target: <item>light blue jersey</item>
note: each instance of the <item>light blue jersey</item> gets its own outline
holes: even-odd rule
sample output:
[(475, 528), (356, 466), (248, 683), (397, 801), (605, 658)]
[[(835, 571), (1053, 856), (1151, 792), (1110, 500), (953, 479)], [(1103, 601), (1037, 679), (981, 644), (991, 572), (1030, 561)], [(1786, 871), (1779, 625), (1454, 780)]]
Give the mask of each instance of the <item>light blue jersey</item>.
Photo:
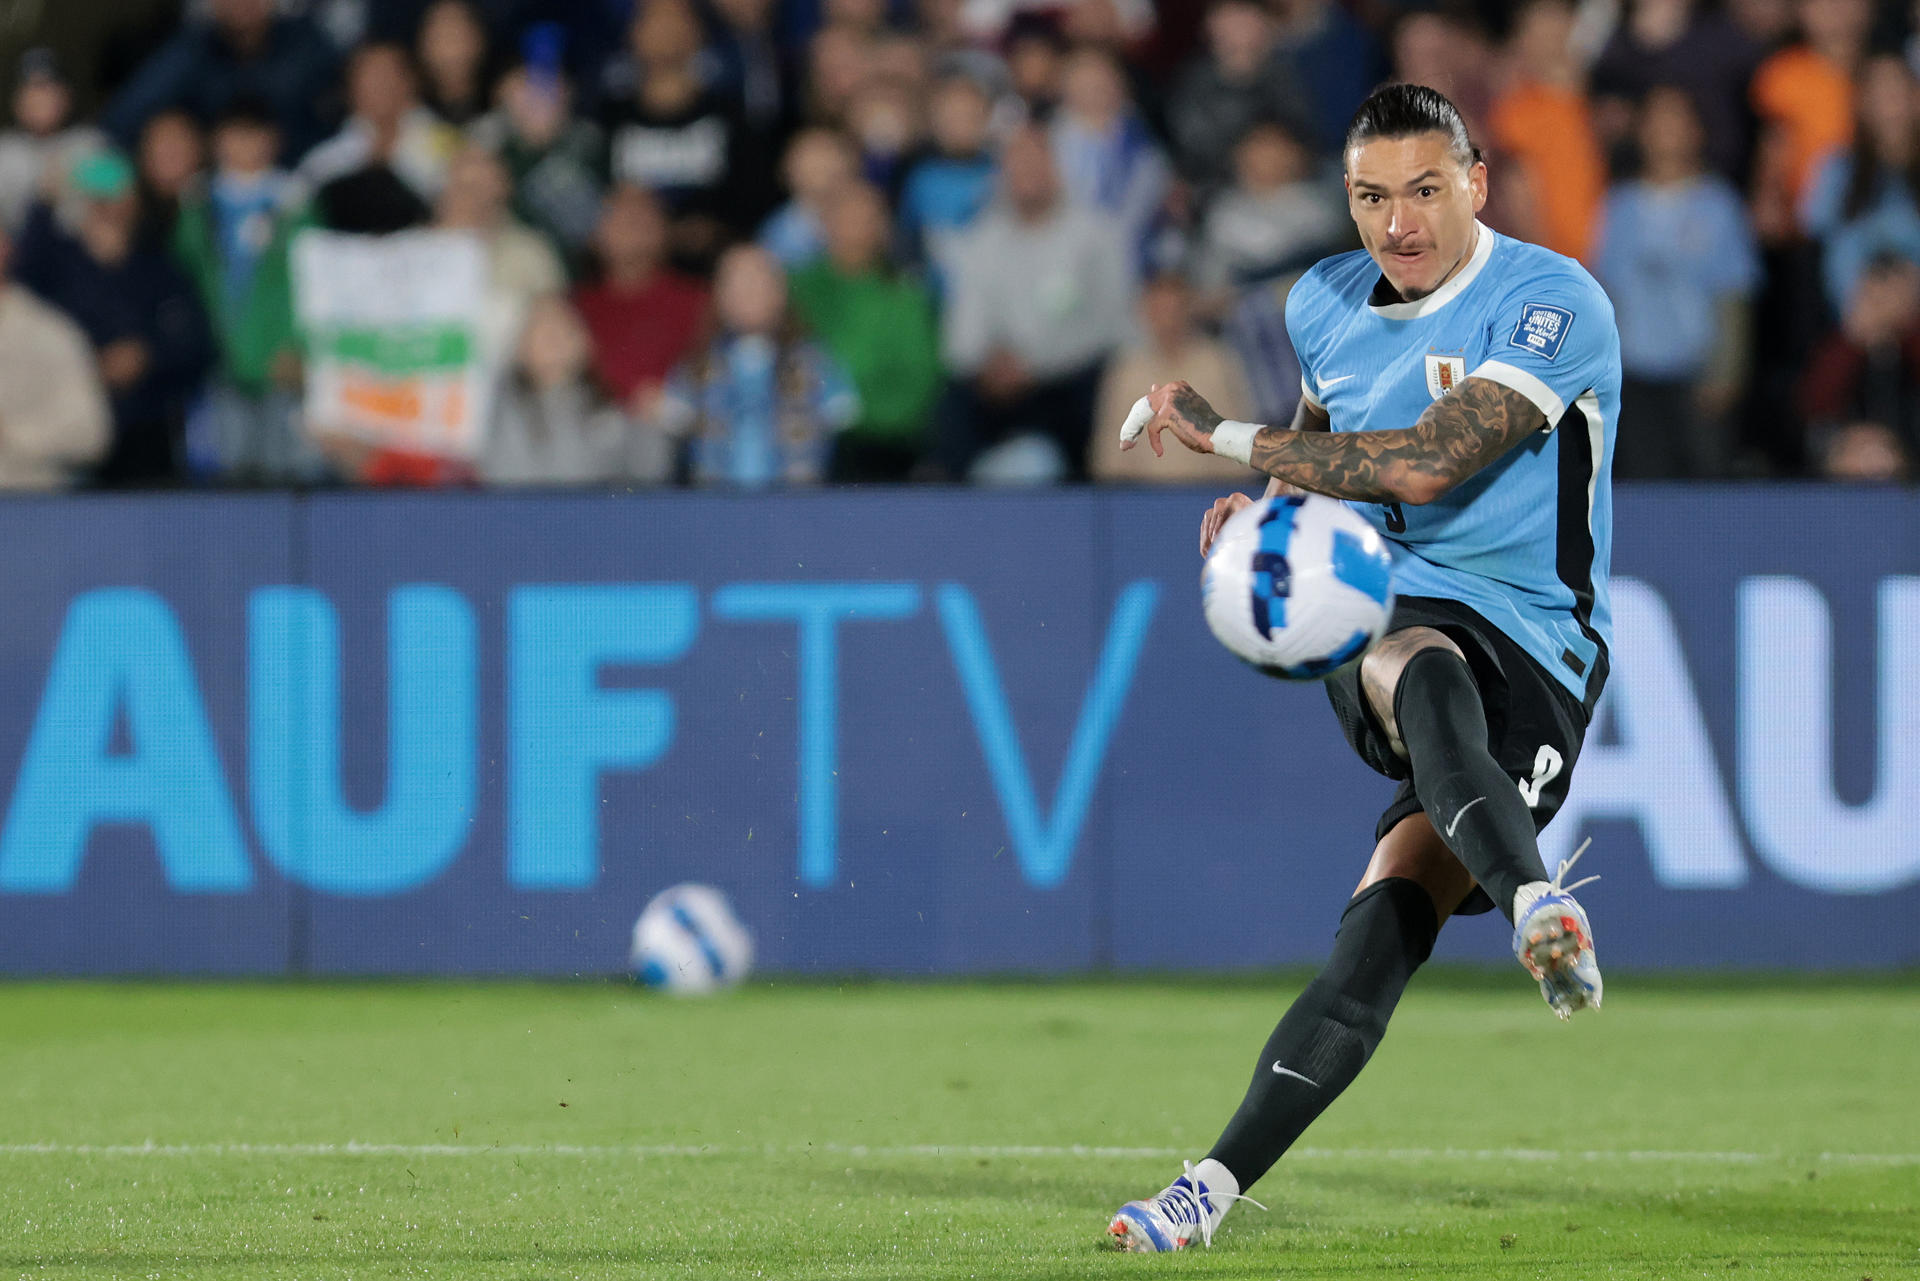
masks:
[(1468, 263), (1436, 292), (1416, 302), (1379, 302), (1385, 283), (1377, 266), (1363, 250), (1323, 260), (1298, 281), (1287, 300), (1286, 323), (1301, 365), (1304, 396), (1327, 410), (1333, 431), (1406, 428), (1467, 377), (1485, 378), (1517, 391), (1545, 413), (1546, 428), (1427, 506), (1350, 504), (1382, 532), (1395, 552), (1394, 588), (1399, 595), (1445, 598), (1466, 604), (1510, 637), (1590, 707), (1606, 674), (1611, 625), (1607, 582), (1611, 545), (1610, 474), (1621, 382), (1620, 344), (1610, 301), (1591, 275), (1572, 259), (1477, 226), (1477, 243)]

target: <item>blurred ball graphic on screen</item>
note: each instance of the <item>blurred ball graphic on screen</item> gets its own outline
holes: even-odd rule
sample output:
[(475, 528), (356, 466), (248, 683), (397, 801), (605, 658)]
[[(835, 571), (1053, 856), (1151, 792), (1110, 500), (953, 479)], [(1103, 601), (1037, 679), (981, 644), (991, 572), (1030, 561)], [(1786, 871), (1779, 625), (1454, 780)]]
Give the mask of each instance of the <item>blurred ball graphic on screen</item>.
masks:
[(1357, 658), (1384, 629), (1392, 607), (1391, 556), (1383, 537), (1344, 502), (1317, 495), (1264, 498), (1235, 513), (1220, 531), (1207, 557), (1202, 586), (1204, 614), (1214, 635), (1231, 653), (1271, 676), (1292, 680), (1319, 679)]
[(677, 995), (702, 995), (736, 984), (746, 976), (752, 965), (752, 940), (723, 894), (709, 886), (689, 883), (666, 889), (649, 902), (634, 926), (630, 963), (632, 976), (645, 986)]

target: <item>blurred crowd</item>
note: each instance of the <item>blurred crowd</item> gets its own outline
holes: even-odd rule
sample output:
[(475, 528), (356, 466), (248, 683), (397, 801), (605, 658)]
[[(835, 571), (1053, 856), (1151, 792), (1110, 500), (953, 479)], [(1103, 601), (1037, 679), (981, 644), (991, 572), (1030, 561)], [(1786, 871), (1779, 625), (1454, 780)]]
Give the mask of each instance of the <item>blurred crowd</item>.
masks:
[[(1460, 104), (1492, 170), (1488, 225), (1581, 259), (1615, 299), (1626, 367), (1616, 475), (1625, 479), (1808, 476), (1908, 480), (1920, 453), (1920, 7), (1860, 0), (1352, 0), (194, 0), (73, 0), (16, 29), (0, 175), (0, 485), (663, 484), (746, 486), (917, 480), (988, 483), (1244, 481), (1243, 470), (1206, 457), (1118, 452), (1114, 429), (1149, 383), (1185, 377), (1231, 418), (1289, 421), (1300, 389), (1282, 313), (1288, 287), (1317, 258), (1356, 246), (1341, 187), (1339, 137), (1358, 102), (1388, 78), (1432, 84)], [(475, 237), (509, 326), (480, 448), (469, 457), (415, 458), (309, 420), (302, 389), (312, 359), (297, 314), (291, 246), (310, 228), (377, 236), (430, 227)]]

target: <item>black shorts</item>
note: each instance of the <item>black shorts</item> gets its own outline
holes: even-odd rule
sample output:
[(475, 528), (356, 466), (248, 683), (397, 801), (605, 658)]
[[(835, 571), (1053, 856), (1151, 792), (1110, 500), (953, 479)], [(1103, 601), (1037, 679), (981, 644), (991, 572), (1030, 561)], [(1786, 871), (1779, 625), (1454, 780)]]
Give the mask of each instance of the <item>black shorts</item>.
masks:
[[(1544, 828), (1564, 802), (1571, 774), (1590, 720), (1592, 710), (1503, 632), (1462, 603), (1438, 598), (1398, 597), (1388, 625), (1389, 632), (1417, 626), (1433, 627), (1458, 644), (1473, 674), (1488, 716), (1488, 746), (1498, 765), (1513, 778), (1530, 807), (1537, 831)], [(1331, 675), (1324, 683), (1346, 739), (1371, 769), (1401, 783), (1376, 826), (1376, 842), (1406, 817), (1424, 810), (1411, 779), (1409, 764), (1393, 750), (1361, 687), (1358, 662)], [(1490, 898), (1477, 887), (1456, 914), (1473, 914), (1493, 910)], [(1604, 656), (1589, 685), (1594, 697), (1605, 679)]]

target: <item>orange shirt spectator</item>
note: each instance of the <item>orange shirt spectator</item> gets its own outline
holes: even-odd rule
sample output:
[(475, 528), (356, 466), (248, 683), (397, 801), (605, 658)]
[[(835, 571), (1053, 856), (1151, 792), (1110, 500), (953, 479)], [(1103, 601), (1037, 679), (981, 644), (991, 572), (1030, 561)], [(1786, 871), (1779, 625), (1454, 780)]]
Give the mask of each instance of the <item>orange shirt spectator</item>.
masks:
[(1599, 212), (1606, 195), (1607, 173), (1573, 41), (1576, 13), (1568, 0), (1528, 0), (1519, 7), (1504, 51), (1511, 77), (1490, 108), (1488, 123), (1496, 153), (1512, 160), (1524, 176), (1531, 219), (1529, 238), (1571, 258), (1584, 259), (1592, 249)]
[(1598, 214), (1606, 193), (1607, 169), (1597, 140), (1587, 98), (1574, 88), (1523, 81), (1501, 94), (1492, 108), (1490, 126), (1497, 151), (1526, 170), (1540, 243), (1557, 252), (1584, 260), (1593, 246)]
[(1853, 131), (1853, 89), (1847, 70), (1811, 47), (1805, 45), (1786, 48), (1765, 60), (1756, 72), (1749, 94), (1756, 114), (1773, 129), (1781, 151), (1779, 158), (1791, 208), (1798, 206), (1817, 167), (1829, 151), (1849, 145)]

